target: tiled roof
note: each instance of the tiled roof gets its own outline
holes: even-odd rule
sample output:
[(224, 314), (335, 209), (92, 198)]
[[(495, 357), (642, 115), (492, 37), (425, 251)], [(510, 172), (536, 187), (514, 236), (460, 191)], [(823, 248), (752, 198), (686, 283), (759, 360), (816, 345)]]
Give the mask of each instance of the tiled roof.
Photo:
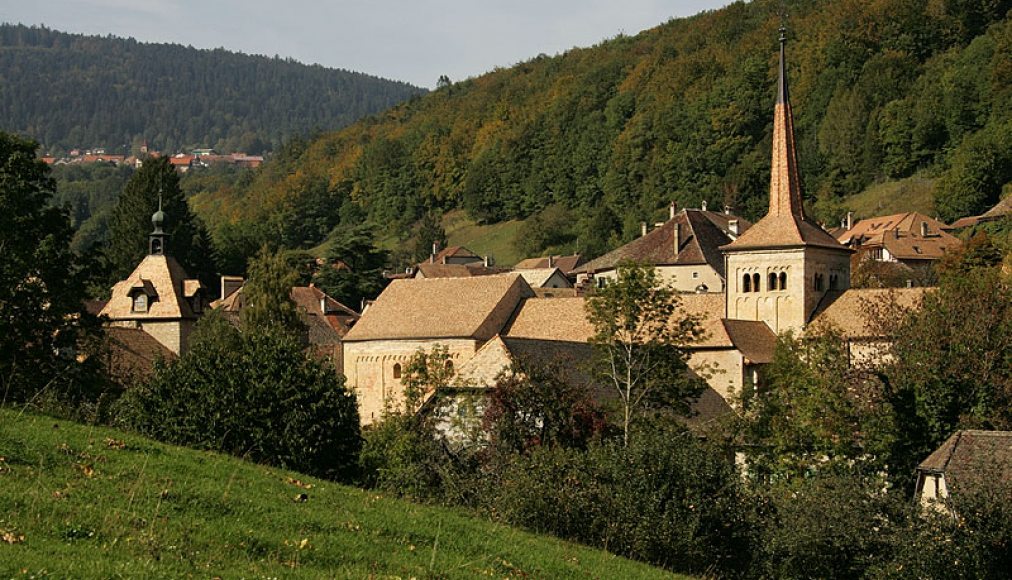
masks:
[(523, 298), (534, 296), (531, 290), (519, 275), (507, 275), (470, 278), (449, 278), (393, 280), (363, 315), (359, 321), (345, 337), (346, 341), (397, 339), (464, 338), (486, 340), (498, 333)]
[[(314, 286), (298, 286), (291, 289), (290, 296), (295, 303), (303, 321), (307, 327), (309, 344), (316, 345), (338, 343), (358, 319), (360, 315)], [(239, 288), (228, 296), (212, 303), (212, 308), (219, 308), (226, 313), (239, 314), (244, 306), (243, 289)]]
[(483, 276), (499, 274), (509, 271), (507, 269), (492, 267), (485, 267), (482, 262), (470, 264), (443, 264), (438, 262), (436, 263), (420, 263), (417, 267), (417, 277), (426, 278), (457, 278)]
[(765, 322), (741, 320), (723, 319), (722, 323), (728, 336), (733, 344), (750, 363), (759, 364), (772, 363), (777, 340), (776, 336)]
[[(533, 288), (542, 288), (557, 272), (561, 278), (565, 279), (565, 276), (559, 268), (554, 268), (526, 269), (515, 269), (513, 272), (522, 276), (529, 285)], [(571, 286), (567, 279), (566, 281), (567, 285)]]
[(1012, 215), (1012, 195), (1006, 197), (988, 211), (978, 216), (965, 217), (956, 221), (946, 229), (958, 229), (973, 226), (983, 222), (1000, 220), (1001, 218)]
[(585, 260), (581, 254), (575, 254), (563, 256), (551, 256), (551, 266), (549, 263), (549, 257), (531, 258), (525, 259), (521, 261), (514, 266), (515, 270), (532, 269), (537, 269), (553, 267), (559, 268), (563, 273), (568, 275), (585, 262)]
[(503, 333), (505, 337), (570, 342), (588, 342), (595, 332), (593, 326), (587, 318), (584, 306), (585, 298), (543, 298), (529, 299), (524, 302)]
[[(748, 230), (751, 225), (748, 221), (729, 214), (695, 209), (683, 209), (667, 222), (635, 240), (577, 268), (575, 272), (593, 272), (613, 269), (623, 262), (633, 262), (658, 266), (663, 265), (684, 265), (707, 264), (723, 276), (724, 262), (719, 248), (731, 242), (733, 238), (729, 233), (729, 221), (738, 219), (739, 233)], [(680, 227), (678, 250), (676, 254), (674, 239), (676, 224)]]
[(449, 258), (466, 259), (472, 259), (475, 261), (481, 261), (484, 259), (465, 247), (461, 246), (449, 246), (436, 253), (434, 257), (431, 259), (431, 263), (442, 264), (444, 260)]
[(848, 338), (873, 338), (881, 335), (881, 330), (877, 328), (874, 310), (894, 304), (898, 307), (907, 310), (920, 306), (927, 288), (874, 288), (852, 289), (843, 291), (829, 291), (823, 298), (813, 315), (809, 327), (814, 330), (824, 330), (835, 329)]
[(791, 215), (767, 215), (737, 239), (721, 249), (728, 250), (742, 250), (809, 246), (813, 246), (844, 251), (850, 251), (832, 236), (818, 225), (800, 217)]
[[(948, 226), (927, 216), (916, 212), (908, 212), (860, 220), (850, 229), (837, 234), (837, 239), (842, 243), (856, 248), (865, 247), (885, 247), (891, 255), (899, 259), (916, 260), (938, 259), (945, 253), (961, 245), (960, 240), (944, 231)], [(928, 236), (923, 236), (922, 231), (926, 228)]]
[[(113, 287), (111, 297), (101, 313), (114, 320), (121, 319), (164, 319), (197, 318), (183, 292), (188, 276), (178, 262), (172, 256), (158, 255), (149, 255), (144, 258), (127, 279), (116, 283)], [(137, 313), (132, 311), (133, 304), (130, 293), (134, 288), (143, 289), (152, 296), (147, 313)]]
[(156, 361), (161, 360), (168, 362), (178, 357), (141, 328), (107, 327), (105, 329), (106, 367), (112, 379), (123, 385), (130, 385), (151, 376)]
[(977, 481), (998, 481), (1006, 483), (1012, 480), (1012, 431), (961, 430), (953, 434), (936, 450), (918, 466), (918, 471), (945, 475), (946, 483), (949, 490), (958, 492)]

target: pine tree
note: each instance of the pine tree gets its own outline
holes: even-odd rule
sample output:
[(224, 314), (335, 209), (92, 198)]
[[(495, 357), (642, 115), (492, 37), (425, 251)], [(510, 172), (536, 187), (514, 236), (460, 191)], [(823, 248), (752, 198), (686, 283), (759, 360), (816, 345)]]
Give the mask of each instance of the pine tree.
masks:
[(209, 236), (201, 223), (192, 214), (181, 190), (179, 177), (168, 158), (146, 158), (142, 167), (133, 175), (122, 193), (110, 219), (108, 243), (105, 248), (105, 257), (111, 269), (111, 281), (118, 281), (127, 276), (145, 256), (148, 250), (148, 236), (152, 230), (151, 216), (158, 208), (161, 197), (161, 206), (167, 217), (165, 228), (169, 235), (167, 254), (176, 258), (190, 275), (206, 278), (214, 274)]

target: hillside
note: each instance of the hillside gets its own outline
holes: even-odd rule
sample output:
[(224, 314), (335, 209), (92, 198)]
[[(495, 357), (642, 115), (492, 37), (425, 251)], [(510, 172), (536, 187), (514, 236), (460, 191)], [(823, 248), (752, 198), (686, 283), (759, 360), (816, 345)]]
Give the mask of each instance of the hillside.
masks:
[[(265, 169), (248, 187), (198, 192), (192, 202), (210, 224), (243, 224), (245, 234), (312, 248), (335, 226), (369, 221), (380, 239), (401, 234), (427, 209), (464, 209), (481, 224), (528, 218), (554, 205), (566, 213), (568, 226), (550, 245), (597, 253), (616, 240), (636, 235), (641, 221), (655, 222), (671, 198), (683, 205), (729, 206), (753, 220), (764, 211), (767, 193), (770, 137), (781, 1), (757, 0), (669, 22), (631, 37), (622, 36), (556, 56), (544, 56), (446, 87), (337, 132), (322, 135)], [(1012, 178), (1012, 73), (1007, 56), (1012, 50), (1012, 25), (1005, 14), (1012, 2), (917, 0), (797, 0), (787, 3), (789, 19), (788, 65), (800, 155), (811, 210), (821, 219), (835, 223), (846, 210), (848, 199), (870, 185), (913, 177), (937, 178), (935, 207), (944, 220), (977, 212), (996, 202), (1001, 186)], [(299, 229), (308, 218), (318, 225), (312, 234)]]
[(202, 50), (171, 44), (149, 44), (130, 39), (69, 34), (43, 28), (6, 24), (0, 25), (0, 129), (29, 135), (42, 143), (45, 151), (61, 152), (71, 148), (105, 147), (109, 152), (125, 153), (146, 141), (154, 148), (172, 152), (188, 147), (213, 147), (220, 150), (254, 153), (279, 146), (286, 138), (318, 130), (334, 130), (424, 92), (416, 87), (359, 73), (304, 65), (291, 60), (241, 54), (222, 49)]
[(660, 578), (673, 577), (660, 570), (595, 550), (477, 520), (454, 510), (425, 507), (281, 470), (254, 465), (233, 458), (164, 445), (112, 430), (0, 409), (0, 576), (109, 577), (382, 577), (546, 577)]

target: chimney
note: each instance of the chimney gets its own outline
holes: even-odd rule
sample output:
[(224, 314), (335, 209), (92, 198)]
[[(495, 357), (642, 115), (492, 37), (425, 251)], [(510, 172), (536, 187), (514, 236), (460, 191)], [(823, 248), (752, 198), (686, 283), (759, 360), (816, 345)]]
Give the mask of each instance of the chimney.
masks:
[(846, 219), (845, 226), (848, 231), (852, 229), (853, 225), (852, 220), (853, 212), (849, 211), (848, 211), (846, 215)]
[(701, 205), (701, 210), (703, 211), (707, 211), (707, 202), (706, 200), (702, 200)]
[(673, 233), (673, 244), (674, 254), (677, 258), (680, 248), (681, 234), (681, 223), (675, 223)]
[(435, 259), (436, 255), (439, 251), (439, 245), (438, 241), (432, 243), (432, 251), (430, 257), (430, 263), (435, 263)]
[(676, 214), (677, 210), (677, 205), (675, 201), (671, 201), (669, 207), (669, 220), (674, 218)]
[(550, 255), (548, 257), (548, 268), (553, 268), (554, 266), (554, 256)]
[(725, 215), (730, 215), (731, 213), (731, 208), (729, 205), (725, 204), (724, 207), (724, 211)]
[(921, 237), (928, 237), (929, 234), (929, 230), (927, 222), (922, 221), (920, 225), (921, 235)]
[(483, 263), (484, 267), (488, 268), (490, 265), (490, 261), (488, 256), (484, 256), (483, 259)]
[(735, 236), (739, 235), (739, 219), (729, 219), (728, 222), (728, 229), (729, 233)]
[(647, 222), (643, 221), (645, 222), (641, 222), (641, 236), (645, 236), (647, 234), (648, 230)]

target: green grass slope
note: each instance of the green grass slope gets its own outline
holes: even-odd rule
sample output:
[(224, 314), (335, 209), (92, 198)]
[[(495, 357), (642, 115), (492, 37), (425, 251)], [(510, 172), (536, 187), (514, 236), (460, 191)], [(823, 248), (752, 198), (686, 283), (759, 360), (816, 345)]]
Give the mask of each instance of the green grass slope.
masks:
[(935, 180), (916, 176), (896, 181), (890, 181), (870, 186), (863, 191), (844, 200), (845, 207), (854, 212), (855, 220), (906, 212), (915, 211), (931, 216), (936, 216), (934, 198)]
[(632, 578), (671, 577), (660, 570), (592, 549), (482, 521), (458, 511), (421, 506), (278, 469), (251, 464), (235, 458), (169, 446), (106, 428), (93, 427), (0, 409), (0, 576), (61, 577), (263, 577), (306, 578), (423, 577), (469, 578), (482, 576), (563, 578), (568, 577)]
[(452, 246), (464, 246), (479, 255), (492, 257), (496, 265), (503, 266), (511, 266), (527, 256), (521, 255), (516, 248), (516, 242), (523, 220), (514, 220), (484, 225), (478, 223), (461, 210), (457, 210), (447, 213), (443, 220), (443, 226), (447, 234), (448, 244)]

